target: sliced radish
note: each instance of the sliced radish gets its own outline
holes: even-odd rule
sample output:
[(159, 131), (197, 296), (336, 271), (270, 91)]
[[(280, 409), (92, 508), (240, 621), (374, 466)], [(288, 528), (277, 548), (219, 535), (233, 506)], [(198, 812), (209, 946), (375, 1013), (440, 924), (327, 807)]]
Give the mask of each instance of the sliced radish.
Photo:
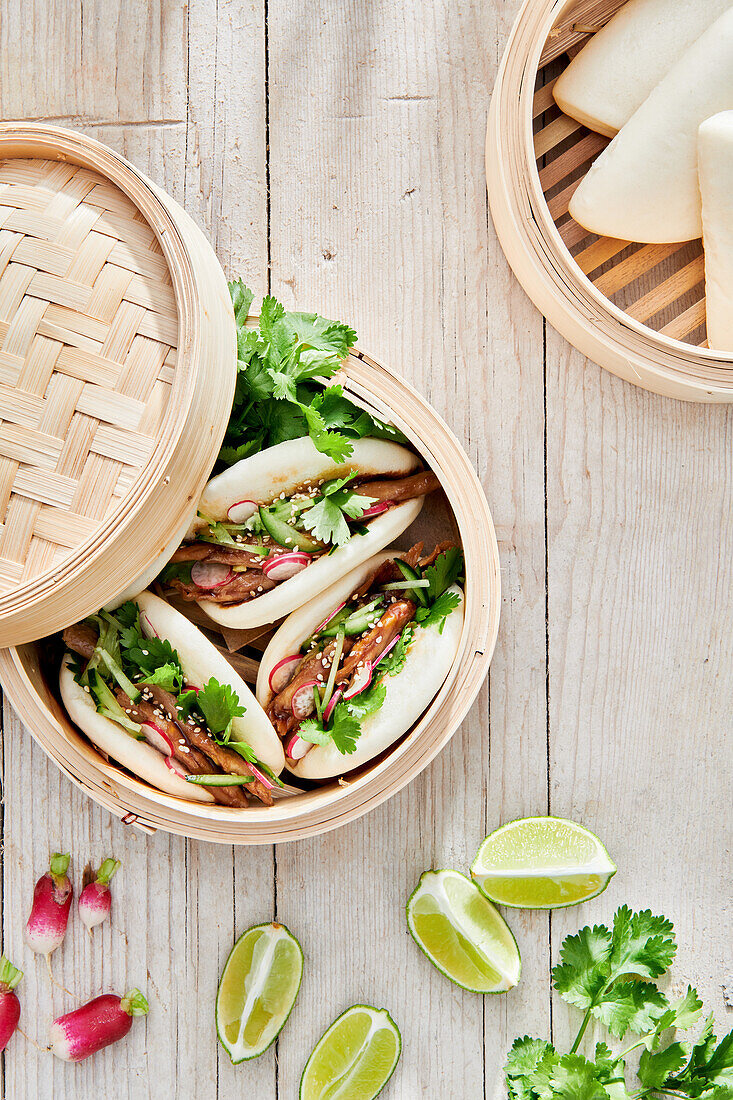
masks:
[(276, 786), (269, 777), (254, 765), (248, 762), (248, 766), (253, 775), (269, 790), (274, 790)]
[(315, 709), (314, 689), (319, 686), (316, 680), (310, 680), (298, 688), (294, 693), (291, 702), (291, 708), (293, 716), (300, 720), (307, 718)]
[(263, 571), (268, 578), (276, 582), (287, 580), (299, 573), (311, 563), (311, 555), (301, 551), (296, 551), (272, 556), (264, 562)]
[(144, 735), (146, 741), (153, 747), (162, 753), (166, 756), (172, 756), (174, 752), (174, 747), (169, 737), (160, 727), (149, 722), (146, 722), (141, 725), (141, 730)]
[(355, 672), (348, 690), (344, 692), (344, 699), (348, 700), (363, 692), (370, 684), (372, 679), (373, 669), (372, 662), (366, 660)]
[(346, 605), (346, 600), (337, 607), (314, 629), (313, 633), (314, 635), (319, 634)]
[(231, 580), (235, 574), (227, 564), (203, 561), (196, 561), (191, 568), (191, 581), (199, 587), (206, 590), (212, 590), (221, 586)]
[(145, 632), (148, 637), (158, 637), (160, 636), (146, 613), (142, 613), (142, 618)]
[[(360, 517), (357, 517), (357, 521), (360, 520), (370, 519), (383, 513), (389, 509), (394, 503), (393, 501), (379, 501), (374, 504), (364, 511)], [(364, 495), (368, 496), (368, 492)]]
[(245, 523), (257, 510), (258, 506), (256, 502), (251, 500), (243, 500), (235, 503), (230, 506), (227, 512), (227, 516), (232, 523), (239, 524)]
[(342, 688), (337, 688), (333, 693), (326, 707), (323, 712), (323, 720), (324, 724), (327, 724), (335, 707), (342, 697)]
[(313, 746), (311, 743), (300, 738), (296, 733), (289, 738), (285, 744), (285, 754), (292, 760), (301, 760)]
[(289, 683), (302, 659), (301, 654), (293, 654), (287, 656), (278, 662), (273, 668), (270, 673), (268, 681), (270, 689), (275, 695), (279, 694)]
[(172, 756), (165, 756), (164, 761), (168, 768), (175, 774), (181, 778), (185, 778), (187, 774), (174, 760)]
[(390, 641), (390, 642), (372, 664), (372, 672), (378, 665), (391, 651), (397, 644), (402, 635), (400, 634)]

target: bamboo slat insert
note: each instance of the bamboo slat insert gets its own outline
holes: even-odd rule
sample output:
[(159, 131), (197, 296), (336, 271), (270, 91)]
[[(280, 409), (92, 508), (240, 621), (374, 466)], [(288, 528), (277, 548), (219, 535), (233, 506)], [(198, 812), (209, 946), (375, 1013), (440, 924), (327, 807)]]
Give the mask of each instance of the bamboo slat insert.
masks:
[(177, 309), (166, 263), (154, 234), (131, 201), (117, 187), (88, 169), (43, 159), (0, 161), (0, 510), (0, 595), (56, 565), (92, 535), (99, 523), (120, 501), (119, 485), (131, 486), (144, 468), (167, 410), (174, 371), (161, 375), (163, 364), (176, 354), (178, 327)]
[[(704, 264), (702, 255), (689, 262), (688, 242), (659, 245), (637, 245), (629, 255), (630, 242), (596, 237), (568, 216), (568, 205), (585, 172), (608, 142), (607, 138), (592, 132), (560, 112), (551, 95), (557, 65), (552, 68), (553, 78), (544, 83), (545, 71), (539, 70), (539, 87), (534, 96), (532, 115), (536, 118), (550, 110), (555, 116), (533, 137), (541, 187), (546, 197), (548, 209), (567, 249), (575, 253), (575, 262), (601, 292), (613, 301), (622, 293), (624, 307), (629, 315), (666, 335), (683, 341), (690, 337), (698, 344), (701, 326), (704, 334), (705, 314), (705, 296), (690, 306), (690, 292), (704, 280)], [(577, 22), (563, 33), (565, 41), (578, 43)], [(561, 54), (554, 46), (549, 52), (553, 59)]]

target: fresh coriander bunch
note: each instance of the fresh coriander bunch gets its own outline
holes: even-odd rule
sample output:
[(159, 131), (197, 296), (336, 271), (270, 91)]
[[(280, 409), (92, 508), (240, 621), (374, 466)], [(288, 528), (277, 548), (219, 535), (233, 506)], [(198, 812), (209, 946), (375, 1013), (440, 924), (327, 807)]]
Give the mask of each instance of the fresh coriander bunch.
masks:
[[(708, 1016), (696, 1041), (684, 1041), (667, 1034), (672, 1030), (685, 1032), (700, 1023), (703, 1005), (691, 986), (682, 998), (670, 1002), (654, 981), (666, 972), (677, 953), (672, 924), (662, 916), (655, 916), (648, 910), (633, 913), (625, 905), (616, 912), (611, 930), (603, 925), (586, 927), (565, 939), (561, 948), (561, 962), (552, 970), (554, 987), (566, 1001), (585, 1013), (571, 1051), (561, 1054), (550, 1042), (529, 1037), (517, 1038), (509, 1053), (504, 1071), (511, 1100), (638, 1100), (651, 1095), (708, 1100), (733, 1100), (733, 1031), (718, 1042), (713, 1032), (713, 1018)], [(619, 1041), (629, 1032), (638, 1038), (615, 1054), (604, 1041), (597, 1044), (592, 1059), (577, 1053), (590, 1019), (600, 1020)], [(628, 1084), (626, 1062), (629, 1054), (642, 1049), (636, 1082)]]
[(404, 437), (398, 430), (375, 419), (348, 400), (339, 384), (326, 384), (341, 366), (355, 342), (357, 333), (348, 325), (326, 319), (316, 314), (289, 312), (270, 294), (264, 298), (256, 327), (246, 325), (254, 294), (240, 279), (229, 283), (237, 327), (238, 373), (232, 412), (219, 458), (220, 466), (228, 466), (263, 449), (294, 438), (309, 436), (318, 450), (340, 462), (352, 453), (351, 440), (367, 436), (404, 441)]

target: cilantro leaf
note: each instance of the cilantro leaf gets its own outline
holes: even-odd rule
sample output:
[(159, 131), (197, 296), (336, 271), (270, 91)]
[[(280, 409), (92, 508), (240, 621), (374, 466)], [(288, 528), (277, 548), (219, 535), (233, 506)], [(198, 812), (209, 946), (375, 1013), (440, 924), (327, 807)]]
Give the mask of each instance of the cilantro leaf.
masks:
[(315, 314), (289, 312), (269, 294), (263, 299), (258, 327), (247, 327), (246, 323), (253, 296), (240, 278), (229, 284), (237, 328), (238, 374), (232, 411), (219, 457), (220, 465), (229, 465), (265, 448), (286, 440), (310, 435), (317, 450), (341, 462), (353, 451), (349, 439), (370, 435), (385, 438), (404, 439), (397, 430), (375, 419), (345, 398), (340, 385), (326, 386), (315, 379), (328, 379), (338, 370), (355, 341), (355, 333), (349, 326), (323, 318)]
[(179, 655), (167, 639), (156, 637), (149, 638), (139, 635), (133, 644), (125, 650), (125, 659), (132, 664), (137, 672), (141, 673), (143, 678), (151, 676), (161, 666), (171, 665), (177, 668), (182, 683), (183, 677)]
[(552, 969), (553, 983), (556, 989), (567, 1002), (583, 1009), (589, 1008), (608, 982), (607, 966), (612, 948), (611, 933), (604, 925), (582, 928), (578, 933), (567, 937), (562, 944), (560, 953), (562, 962)]
[(561, 1057), (551, 1076), (551, 1083), (553, 1090), (553, 1095), (564, 1100), (608, 1100), (609, 1094), (597, 1077), (597, 1068), (580, 1054), (568, 1054)]
[(252, 291), (246, 287), (242, 279), (233, 280), (229, 285), (236, 323), (238, 328), (246, 322), (254, 296)]
[(463, 572), (464, 566), (464, 559), (462, 549), (454, 545), (439, 555), (433, 565), (426, 567), (422, 572), (422, 576), (430, 582), (427, 590), (428, 600), (434, 601), (459, 579)]
[(604, 1022), (614, 1036), (622, 1039), (628, 1029), (636, 1034), (642, 1034), (654, 1028), (657, 1021), (669, 1005), (663, 993), (652, 983), (632, 981), (614, 983), (611, 987), (592, 1008), (593, 1015)]
[(248, 763), (257, 764), (258, 759), (254, 751), (248, 743), (244, 741), (237, 741), (227, 740), (227, 747), (234, 750), (245, 759)]
[(641, 1082), (645, 1087), (653, 1089), (661, 1088), (668, 1077), (676, 1073), (687, 1061), (687, 1053), (682, 1043), (676, 1042), (655, 1054), (645, 1049), (642, 1053), (638, 1070), (638, 1075)]
[(613, 924), (613, 945), (611, 959), (611, 972), (613, 976), (634, 974), (646, 978), (657, 978), (670, 966), (677, 952), (672, 923), (662, 916), (654, 916), (649, 909), (633, 914), (627, 906), (621, 906), (615, 914)]
[(344, 545), (352, 536), (346, 517), (353, 519), (360, 518), (369, 506), (370, 499), (346, 488), (347, 483), (354, 477), (356, 471), (352, 471), (345, 477), (334, 480), (323, 486), (312, 507), (302, 513), (301, 520), (304, 527), (325, 543), (335, 546)]
[(383, 705), (386, 695), (386, 687), (381, 680), (343, 704), (351, 715), (361, 721), (366, 717), (377, 712)]
[(182, 670), (180, 666), (170, 662), (159, 666), (151, 673), (144, 678), (141, 683), (160, 686), (161, 688), (170, 693), (176, 695), (182, 686), (183, 678)]
[(414, 635), (414, 627), (408, 623), (403, 630), (392, 650), (380, 661), (379, 669), (382, 676), (386, 675), (393, 676), (401, 671), (406, 661), (409, 647)]
[(204, 687), (199, 690), (196, 697), (196, 705), (203, 715), (212, 734), (217, 735), (224, 734), (228, 729), (232, 720), (245, 714), (245, 710), (234, 690), (228, 684), (220, 684), (213, 676)]
[(437, 626), (441, 635), (448, 615), (461, 605), (461, 596), (455, 592), (444, 592), (437, 597), (430, 607), (418, 607), (415, 614), (415, 619), (422, 627)]
[(298, 736), (314, 744), (323, 745), (333, 744), (339, 752), (345, 755), (353, 753), (356, 748), (356, 744), (361, 732), (360, 724), (357, 718), (349, 714), (344, 703), (339, 703), (334, 708), (330, 721), (331, 725), (327, 728), (317, 719), (313, 718), (303, 721), (298, 728)]
[(678, 1000), (671, 1003), (663, 1014), (657, 1020), (654, 1032), (647, 1039), (647, 1046), (649, 1050), (654, 1050), (658, 1046), (662, 1033), (669, 1028), (674, 1027), (679, 1030), (686, 1030), (698, 1023), (703, 1005), (694, 988), (689, 985), (686, 994)]
[(505, 1071), (506, 1077), (529, 1076), (535, 1072), (548, 1053), (555, 1053), (552, 1044), (547, 1041), (526, 1036), (515, 1040), (507, 1056)]

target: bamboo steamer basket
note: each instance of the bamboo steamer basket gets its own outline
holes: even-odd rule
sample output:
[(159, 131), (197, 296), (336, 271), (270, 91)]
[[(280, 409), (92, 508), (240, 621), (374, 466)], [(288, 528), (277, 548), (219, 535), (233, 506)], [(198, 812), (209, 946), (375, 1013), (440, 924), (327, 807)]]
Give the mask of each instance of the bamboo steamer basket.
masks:
[(0, 126), (0, 647), (47, 635), (118, 597), (142, 575), (153, 560), (179, 541), (214, 461), (228, 419), (236, 373), (236, 332), (226, 281), (212, 249), (186, 213), (112, 150), (82, 135), (40, 125)]
[(733, 402), (733, 355), (708, 349), (705, 328), (704, 264), (701, 241), (664, 245), (644, 245), (591, 235), (570, 217), (567, 206), (577, 185), (609, 140), (564, 115), (553, 101), (552, 83), (584, 42), (622, 6), (621, 0), (526, 0), (515, 22), (501, 63), (491, 103), (487, 133), (486, 165), (490, 204), (497, 233), (508, 260), (525, 291), (553, 326), (585, 355), (625, 380), (668, 397), (705, 402)]
[(41, 674), (38, 646), (32, 642), (0, 652), (0, 676), (13, 704), (39, 744), (74, 783), (126, 823), (147, 832), (162, 830), (202, 840), (232, 844), (261, 844), (293, 840), (332, 830), (358, 818), (396, 793), (420, 773), (450, 740), (471, 706), (485, 678), (496, 641), (500, 607), (499, 558), (494, 528), (484, 493), (467, 456), (442, 419), (410, 386), (360, 351), (352, 352), (337, 379), (354, 402), (401, 429), (441, 480), (452, 514), (451, 518), (462, 541), (466, 562), (465, 619), (458, 652), (449, 676), (420, 720), (395, 748), (350, 779), (335, 780), (313, 790), (277, 800), (272, 808), (253, 805), (236, 810), (216, 805), (184, 801), (155, 790), (101, 756), (68, 719), (54, 691)]

